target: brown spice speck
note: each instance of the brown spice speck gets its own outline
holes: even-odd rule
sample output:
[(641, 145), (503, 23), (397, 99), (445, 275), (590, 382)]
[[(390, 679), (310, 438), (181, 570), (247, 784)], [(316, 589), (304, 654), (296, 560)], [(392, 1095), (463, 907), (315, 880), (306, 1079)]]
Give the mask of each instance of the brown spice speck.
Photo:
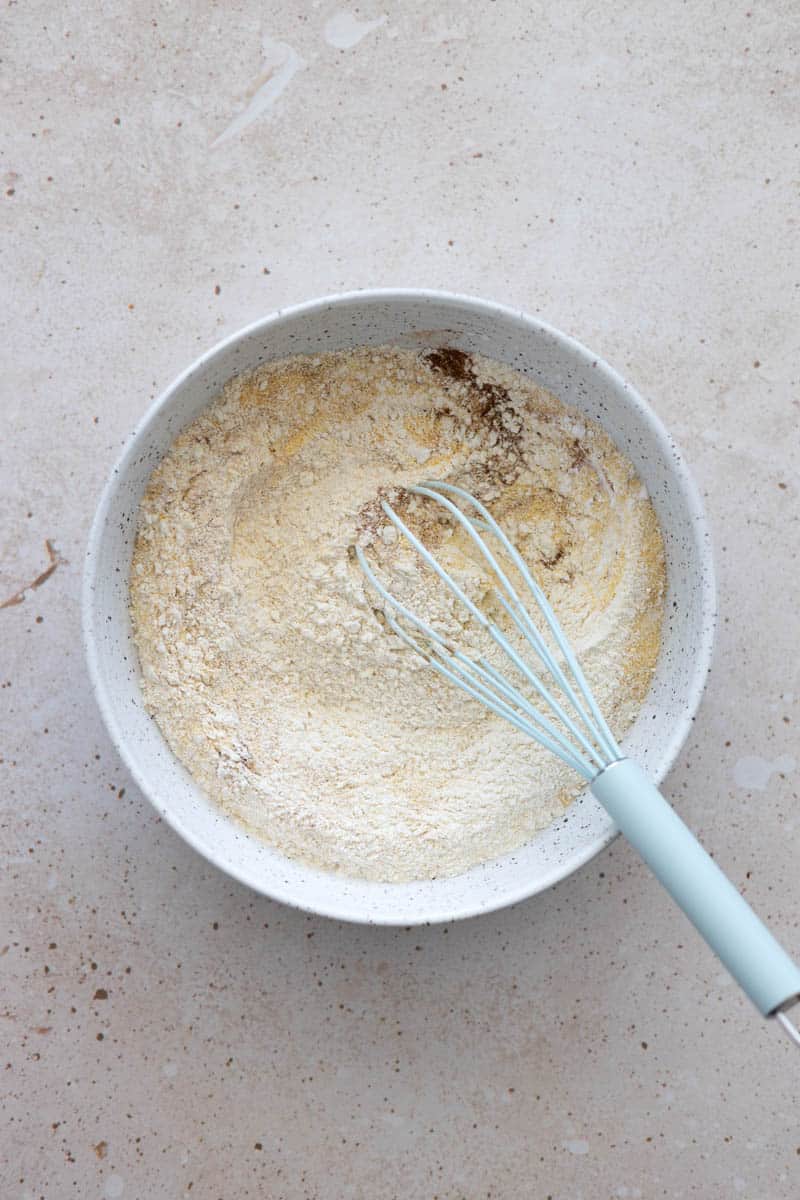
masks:
[(424, 357), (431, 369), (469, 388), (466, 399), (474, 417), (483, 423), (493, 436), (496, 453), (494, 459), (486, 468), (486, 477), (494, 482), (499, 478), (507, 485), (514, 484), (523, 466), (523, 456), (519, 434), (514, 432), (514, 411), (508, 391), (499, 384), (483, 382), (478, 378), (471, 355), (455, 347), (445, 346), (428, 352)]
[(107, 1153), (107, 1141), (102, 1140), (93, 1146), (94, 1152), (97, 1158), (101, 1160), (105, 1158)]
[(541, 556), (540, 560), (541, 564), (547, 569), (551, 569), (557, 565), (563, 558), (565, 554), (565, 545), (560, 545), (552, 556), (548, 557)]
[(571, 465), (576, 469), (585, 465), (588, 460), (588, 453), (586, 447), (576, 438), (573, 442), (571, 461)]
[(106, 1000), (108, 997), (108, 991), (104, 988), (98, 988), (95, 992), (93, 999), (97, 1001), (98, 1000)]
[(435, 370), (459, 382), (471, 382), (475, 376), (472, 367), (472, 360), (469, 354), (454, 347), (441, 347), (429, 352), (425, 357), (429, 365)]

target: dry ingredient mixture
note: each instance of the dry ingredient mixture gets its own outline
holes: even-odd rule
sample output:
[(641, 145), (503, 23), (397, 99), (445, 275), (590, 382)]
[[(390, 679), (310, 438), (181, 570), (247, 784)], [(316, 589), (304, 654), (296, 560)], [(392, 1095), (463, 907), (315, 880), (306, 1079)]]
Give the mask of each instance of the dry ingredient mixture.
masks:
[(448, 347), (417, 352), (386, 347), (275, 361), (230, 383), (219, 398), (179, 436), (149, 482), (142, 504), (131, 579), (131, 605), (147, 705), (172, 748), (212, 799), (287, 856), (355, 877), (399, 881), (452, 875), (519, 846), (551, 821), (584, 786), (566, 766), (439, 678), (385, 629), (378, 603), (347, 549), (358, 541), (397, 595), (452, 639), (468, 646), (475, 640), (462, 611), (384, 518), (378, 498), (386, 494), (465, 590), (502, 622), (485, 574), (467, 538), (432, 505), (401, 490), (425, 477), (461, 484), (486, 503), (532, 567), (572, 640), (602, 709), (618, 737), (632, 724), (651, 679), (659, 648), (665, 573), (661, 532), (645, 490), (631, 466), (599, 427), (504, 365)]

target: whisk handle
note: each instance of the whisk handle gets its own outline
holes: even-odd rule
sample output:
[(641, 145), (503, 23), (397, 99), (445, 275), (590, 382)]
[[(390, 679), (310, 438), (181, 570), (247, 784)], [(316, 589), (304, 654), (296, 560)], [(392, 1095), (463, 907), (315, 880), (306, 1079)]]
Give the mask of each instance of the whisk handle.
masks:
[(762, 1014), (767, 1016), (800, 993), (800, 969), (791, 959), (636, 762), (623, 758), (603, 770), (590, 784), (593, 793)]

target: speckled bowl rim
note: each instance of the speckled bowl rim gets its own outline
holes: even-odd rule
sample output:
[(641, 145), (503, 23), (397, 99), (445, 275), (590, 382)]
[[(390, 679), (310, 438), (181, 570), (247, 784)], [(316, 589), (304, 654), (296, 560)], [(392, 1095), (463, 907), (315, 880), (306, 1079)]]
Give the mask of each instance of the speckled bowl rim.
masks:
[(106, 518), (125, 470), (135, 457), (149, 427), (187, 380), (205, 370), (219, 355), (254, 333), (266, 331), (274, 324), (349, 303), (423, 301), (453, 304), (512, 321), (550, 338), (586, 364), (617, 390), (622, 390), (663, 451), (687, 506), (700, 565), (699, 636), (686, 709), (677, 720), (659, 759), (648, 764), (649, 774), (659, 784), (673, 765), (689, 733), (702, 698), (712, 659), (716, 628), (716, 586), (711, 539), (702, 499), (681, 451), (661, 420), (633, 387), (608, 363), (571, 336), (546, 322), (507, 305), (462, 293), (422, 288), (375, 288), (336, 293), (282, 308), (243, 327), (215, 344), (178, 375), (149, 407), (129, 437), (104, 486), (90, 530), (84, 568), (81, 609), (83, 642), (92, 689), (108, 734), (136, 784), (171, 828), (205, 859), (245, 886), (294, 908), (344, 921), (397, 927), (448, 922), (486, 914), (517, 904), (554, 886), (592, 860), (620, 834), (610, 817), (598, 837), (528, 883), (488, 901), (429, 909), (420, 914), (384, 915), (362, 912), (351, 903), (313, 904), (299, 900), (291, 887), (284, 887), (278, 878), (265, 883), (254, 879), (247, 871), (217, 860), (212, 852), (174, 812), (152, 795), (140, 767), (138, 756), (118, 724), (105, 678), (100, 667), (92, 600)]

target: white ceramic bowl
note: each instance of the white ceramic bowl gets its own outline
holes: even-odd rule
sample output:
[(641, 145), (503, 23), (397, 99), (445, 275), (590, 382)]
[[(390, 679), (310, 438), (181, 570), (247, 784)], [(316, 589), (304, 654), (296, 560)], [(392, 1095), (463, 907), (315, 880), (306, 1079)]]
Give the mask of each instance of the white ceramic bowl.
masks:
[(573, 339), (524, 314), (496, 304), (452, 294), (413, 290), (383, 290), (336, 295), (277, 312), (221, 342), (186, 370), (151, 407), (131, 437), (104, 490), (91, 531), (84, 579), (83, 628), (91, 680), (109, 733), (140, 788), (167, 822), (210, 862), (261, 893), (306, 910), (352, 921), (405, 925), (462, 918), (512, 904), (551, 886), (587, 862), (615, 836), (615, 826), (594, 798), (586, 792), (555, 823), (517, 851), (452, 878), (401, 884), (368, 883), (293, 862), (248, 834), (208, 800), (170, 750), (143, 705), (129, 615), (128, 580), (139, 502), (150, 474), (177, 434), (213, 399), (232, 376), (288, 354), (337, 350), (357, 345), (392, 344), (411, 347), (450, 344), (506, 362), (598, 422), (633, 463), (652, 497), (665, 537), (668, 579), (663, 645), (654, 680), (638, 720), (625, 739), (624, 751), (640, 761), (656, 781), (661, 781), (682, 746), (701, 698), (712, 650), (715, 599), (711, 549), (701, 501), (677, 447), (647, 405), (616, 372)]

